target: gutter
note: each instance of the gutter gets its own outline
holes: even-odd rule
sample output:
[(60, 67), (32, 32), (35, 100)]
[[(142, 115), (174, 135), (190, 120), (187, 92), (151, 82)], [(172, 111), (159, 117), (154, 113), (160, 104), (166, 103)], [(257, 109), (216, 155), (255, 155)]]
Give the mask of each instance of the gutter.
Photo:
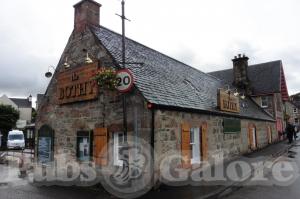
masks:
[(237, 115), (232, 114), (223, 112), (219, 112), (206, 110), (202, 110), (190, 108), (186, 108), (174, 106), (162, 105), (152, 104), (152, 109), (161, 110), (179, 111), (183, 112), (198, 113), (202, 113), (208, 115), (223, 116), (230, 117), (234, 117), (242, 119), (248, 119), (260, 121), (276, 122), (276, 120), (268, 119), (255, 118), (247, 116)]

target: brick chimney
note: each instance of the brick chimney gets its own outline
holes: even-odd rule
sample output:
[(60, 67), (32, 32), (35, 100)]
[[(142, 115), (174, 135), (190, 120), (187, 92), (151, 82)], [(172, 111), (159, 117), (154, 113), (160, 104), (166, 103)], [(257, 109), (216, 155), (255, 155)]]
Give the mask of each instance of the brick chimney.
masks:
[(233, 60), (232, 58), (233, 64), (233, 74), (234, 80), (233, 84), (240, 89), (245, 91), (247, 94), (251, 94), (250, 83), (248, 76), (248, 62), (249, 58), (248, 57), (244, 55), (238, 54), (238, 56), (235, 56)]
[(74, 28), (76, 32), (83, 32), (85, 29), (87, 25), (92, 25), (99, 26), (100, 24), (100, 10), (101, 4), (98, 3), (92, 0), (83, 0), (78, 3), (74, 5), (75, 11), (75, 15)]

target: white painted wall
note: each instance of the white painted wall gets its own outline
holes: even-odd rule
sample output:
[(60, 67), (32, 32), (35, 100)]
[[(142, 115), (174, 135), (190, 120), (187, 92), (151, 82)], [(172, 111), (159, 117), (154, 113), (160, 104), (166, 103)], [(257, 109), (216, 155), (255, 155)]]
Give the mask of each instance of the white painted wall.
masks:
[(18, 106), (11, 100), (5, 95), (4, 95), (0, 97), (0, 104), (6, 105), (10, 105), (16, 109), (18, 110)]

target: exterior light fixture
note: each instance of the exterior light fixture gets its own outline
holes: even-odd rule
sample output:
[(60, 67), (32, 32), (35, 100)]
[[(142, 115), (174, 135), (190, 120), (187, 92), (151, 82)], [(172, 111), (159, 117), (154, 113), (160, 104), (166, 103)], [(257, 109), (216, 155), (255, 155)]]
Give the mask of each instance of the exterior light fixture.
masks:
[(238, 91), (239, 90), (235, 89), (234, 94), (235, 97), (238, 97), (239, 95)]
[(52, 68), (55, 72), (55, 68), (53, 66), (49, 66), (48, 69), (49, 70), (45, 73), (45, 77), (48, 78), (52, 77), (53, 73), (52, 75), (52, 72), (50, 72), (50, 68)]
[(90, 58), (88, 53), (86, 53), (85, 63), (88, 64), (94, 63), (92, 62), (94, 61)]
[(69, 68), (70, 66), (70, 64), (68, 62), (68, 57), (66, 57), (65, 62), (64, 64), (63, 64), (65, 68)]
[(224, 91), (229, 94), (230, 94), (231, 90), (230, 92), (230, 86), (228, 85), (226, 85), (224, 86), (228, 88)]
[(244, 93), (243, 93), (241, 97), (241, 98), (243, 101), (246, 97)]

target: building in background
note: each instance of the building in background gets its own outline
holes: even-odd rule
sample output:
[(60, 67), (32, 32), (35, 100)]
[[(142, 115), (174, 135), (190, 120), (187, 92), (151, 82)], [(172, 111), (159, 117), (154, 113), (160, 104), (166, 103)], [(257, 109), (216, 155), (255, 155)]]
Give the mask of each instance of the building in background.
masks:
[(293, 108), (294, 119), (294, 123), (297, 127), (298, 125), (298, 129), (300, 129), (299, 126), (300, 126), (300, 93), (296, 93), (298, 94), (295, 94), (291, 96), (290, 97), (291, 102), (295, 105), (294, 110)]
[[(226, 84), (231, 85), (236, 85), (239, 90), (243, 90), (262, 108), (266, 111), (270, 113), (276, 120), (276, 128), (279, 134), (282, 135), (281, 133), (285, 130), (285, 120), (284, 116), (285, 110), (284, 102), (289, 101), (289, 97), (283, 67), (282, 60), (275, 61), (248, 66), (248, 60), (249, 58), (244, 55), (240, 55), (233, 60), (234, 64), (232, 69), (217, 71), (209, 73), (209, 74), (214, 76), (221, 80)], [(237, 62), (240, 59), (244, 61)]]
[(26, 125), (31, 124), (32, 116), (32, 96), (30, 95), (29, 97), (25, 98), (10, 98), (5, 95), (4, 95), (0, 97), (0, 104), (9, 105), (18, 110), (20, 114), (19, 119), (17, 122), (17, 127), (18, 129), (22, 129), (26, 127)]

